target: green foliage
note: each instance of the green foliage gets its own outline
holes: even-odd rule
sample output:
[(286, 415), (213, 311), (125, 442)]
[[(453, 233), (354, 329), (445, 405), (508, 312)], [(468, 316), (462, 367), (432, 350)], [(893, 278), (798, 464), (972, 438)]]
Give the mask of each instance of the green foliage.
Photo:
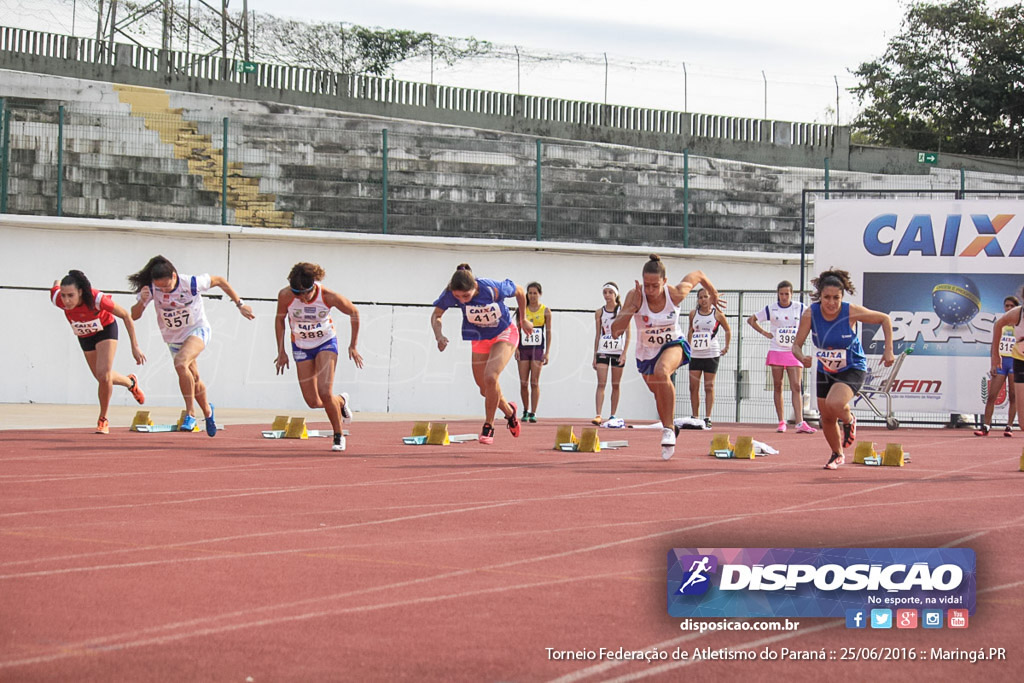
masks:
[(892, 38), (881, 58), (861, 64), (855, 72), (861, 83), (852, 90), (866, 106), (853, 125), (857, 137), (880, 145), (993, 156), (1020, 156), (1024, 122), (1024, 5), (1016, 4), (990, 12), (985, 0), (955, 0), (942, 3), (923, 3), (909, 6), (898, 35)]

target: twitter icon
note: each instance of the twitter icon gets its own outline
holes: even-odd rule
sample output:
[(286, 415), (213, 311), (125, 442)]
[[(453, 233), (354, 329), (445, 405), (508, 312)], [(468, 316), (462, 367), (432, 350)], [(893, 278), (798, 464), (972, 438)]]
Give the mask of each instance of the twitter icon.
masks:
[(892, 629), (892, 611), (889, 609), (871, 609), (871, 627), (877, 629)]

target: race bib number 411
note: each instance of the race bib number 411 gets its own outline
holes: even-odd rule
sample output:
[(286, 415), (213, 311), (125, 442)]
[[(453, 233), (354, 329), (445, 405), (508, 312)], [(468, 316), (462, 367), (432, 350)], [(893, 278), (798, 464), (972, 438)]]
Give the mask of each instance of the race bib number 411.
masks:
[(467, 306), (466, 311), (467, 320), (474, 325), (481, 327), (496, 327), (500, 321), (501, 315), (500, 310), (497, 304), (493, 303), (485, 306)]

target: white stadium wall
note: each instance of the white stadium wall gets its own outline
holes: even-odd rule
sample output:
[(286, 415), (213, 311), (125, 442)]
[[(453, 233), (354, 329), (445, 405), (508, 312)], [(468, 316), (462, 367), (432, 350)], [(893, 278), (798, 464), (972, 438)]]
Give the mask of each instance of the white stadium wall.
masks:
[[(4, 380), (0, 385), (0, 402), (89, 404), (96, 401), (96, 387), (63, 314), (49, 303), (47, 289), (71, 268), (82, 269), (98, 289), (114, 293), (115, 300), (127, 308), (134, 302), (125, 278), (157, 253), (168, 257), (182, 273), (225, 275), (258, 316), (246, 322), (227, 299), (207, 299), (206, 308), (214, 336), (198, 363), (214, 403), (235, 408), (291, 409), (304, 407), (291, 368), (284, 377), (274, 375), (276, 296), (294, 262), (314, 261), (326, 268), (325, 284), (356, 302), (362, 315), (359, 345), (366, 366), (358, 371), (342, 351), (336, 381), (337, 391), (349, 391), (357, 411), (473, 416), (481, 412), (481, 401), (471, 377), (469, 344), (460, 339), (461, 313), (452, 309), (443, 317), (445, 334), (452, 342), (444, 353), (438, 353), (429, 324), (431, 305), (460, 261), (470, 263), (478, 277), (511, 278), (520, 285), (536, 279), (544, 288), (543, 302), (554, 310), (552, 359), (541, 375), (541, 416), (592, 417), (595, 375), (591, 365), (594, 334), (593, 310), (602, 304), (601, 284), (612, 279), (624, 290), (639, 277), (647, 249), (541, 242), (436, 239), (338, 233), (23, 216), (0, 216), (0, 301), (9, 318), (0, 342)], [(799, 257), (732, 252), (661, 249), (671, 281), (698, 267), (721, 289), (772, 289), (780, 279), (799, 280)], [(114, 368), (123, 373), (137, 372), (144, 382), (149, 406), (179, 406), (181, 401), (173, 368), (150, 310), (136, 323), (147, 364), (136, 370), (123, 328)], [(654, 418), (653, 400), (636, 372), (631, 351), (619, 413), (633, 419)], [(513, 360), (502, 376), (503, 393), (519, 402), (518, 373)], [(347, 317), (334, 312), (342, 348), (348, 345), (349, 329)], [(128, 392), (115, 390), (113, 404), (132, 405)], [(696, 305), (692, 294), (683, 310)]]

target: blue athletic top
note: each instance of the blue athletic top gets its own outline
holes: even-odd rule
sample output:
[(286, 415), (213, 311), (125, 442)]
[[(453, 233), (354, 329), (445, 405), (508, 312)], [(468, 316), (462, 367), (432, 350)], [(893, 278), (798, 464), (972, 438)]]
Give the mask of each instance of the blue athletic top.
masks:
[(471, 341), (494, 339), (511, 325), (510, 312), (504, 303), (504, 299), (515, 295), (516, 285), (509, 279), (499, 281), (482, 278), (476, 278), (478, 293), (466, 304), (459, 302), (451, 292), (446, 289), (432, 305), (443, 310), (457, 306), (463, 311), (462, 339)]
[(842, 302), (838, 316), (832, 321), (825, 320), (821, 312), (821, 304), (816, 302), (810, 305), (812, 321), (812, 339), (817, 350), (815, 354), (818, 360), (817, 372), (836, 373), (849, 369), (867, 370), (866, 358), (859, 338), (850, 326), (850, 303)]

